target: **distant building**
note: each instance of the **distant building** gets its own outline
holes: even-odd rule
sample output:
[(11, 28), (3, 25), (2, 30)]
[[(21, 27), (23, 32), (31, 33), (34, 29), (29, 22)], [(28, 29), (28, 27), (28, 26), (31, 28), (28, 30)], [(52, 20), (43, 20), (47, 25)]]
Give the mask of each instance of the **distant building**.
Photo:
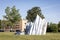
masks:
[(24, 19), (20, 20), (20, 21), (16, 26), (17, 28), (15, 29), (18, 29), (22, 31), (24, 31), (24, 30), (26, 27), (27, 20), (25, 19)]
[[(4, 28), (4, 31), (8, 31), (7, 32), (11, 30), (15, 31), (18, 30), (22, 31), (23, 32), (26, 27), (26, 24), (28, 20), (24, 19), (21, 20), (17, 23), (15, 24), (13, 28), (10, 26), (6, 26), (8, 25), (4, 26), (3, 30)], [(6, 21), (6, 20), (5, 19), (5, 21)]]

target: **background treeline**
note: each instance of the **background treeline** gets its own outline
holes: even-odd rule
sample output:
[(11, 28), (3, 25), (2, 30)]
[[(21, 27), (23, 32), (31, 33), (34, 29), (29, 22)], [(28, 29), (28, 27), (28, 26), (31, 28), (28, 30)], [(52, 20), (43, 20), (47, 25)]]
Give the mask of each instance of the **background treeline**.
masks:
[[(47, 32), (60, 32), (60, 22), (58, 22), (58, 24), (50, 22), (52, 23), (49, 23), (48, 21), (47, 28)], [(10, 25), (10, 23), (8, 21), (0, 20), (0, 29), (4, 29), (3, 28)], [(2, 26), (2, 24), (3, 24), (3, 25)]]
[(47, 28), (47, 32), (60, 32), (60, 22), (57, 23), (59, 24), (51, 23), (53, 22), (49, 23), (48, 22)]

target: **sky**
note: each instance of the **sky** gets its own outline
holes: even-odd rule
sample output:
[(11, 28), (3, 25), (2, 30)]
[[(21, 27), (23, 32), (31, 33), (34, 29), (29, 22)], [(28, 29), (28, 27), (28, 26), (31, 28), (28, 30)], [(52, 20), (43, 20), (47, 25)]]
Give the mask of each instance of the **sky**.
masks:
[(0, 19), (3, 19), (3, 16), (6, 15), (5, 12), (6, 7), (9, 6), (11, 8), (15, 5), (18, 10), (19, 8), (19, 13), (21, 14), (22, 18), (25, 18), (27, 15), (27, 11), (33, 7), (40, 7), (42, 11), (42, 13), (45, 17), (45, 18), (47, 21), (48, 22), (58, 23), (60, 20), (60, 0), (0, 0)]

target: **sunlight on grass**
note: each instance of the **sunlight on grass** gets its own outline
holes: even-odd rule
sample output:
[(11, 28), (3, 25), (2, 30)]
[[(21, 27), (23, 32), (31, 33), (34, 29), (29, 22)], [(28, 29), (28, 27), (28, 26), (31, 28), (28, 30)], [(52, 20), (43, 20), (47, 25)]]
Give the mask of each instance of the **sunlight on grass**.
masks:
[(0, 40), (60, 40), (60, 33), (48, 33), (45, 35), (14, 35), (14, 32), (0, 32)]

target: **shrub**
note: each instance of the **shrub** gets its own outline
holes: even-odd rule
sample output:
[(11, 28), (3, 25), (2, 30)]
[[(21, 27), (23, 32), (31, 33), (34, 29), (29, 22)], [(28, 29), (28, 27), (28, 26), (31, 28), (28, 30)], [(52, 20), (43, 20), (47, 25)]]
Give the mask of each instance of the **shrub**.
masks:
[(58, 32), (58, 28), (57, 24), (51, 23), (49, 23), (51, 24), (47, 26), (47, 32)]

